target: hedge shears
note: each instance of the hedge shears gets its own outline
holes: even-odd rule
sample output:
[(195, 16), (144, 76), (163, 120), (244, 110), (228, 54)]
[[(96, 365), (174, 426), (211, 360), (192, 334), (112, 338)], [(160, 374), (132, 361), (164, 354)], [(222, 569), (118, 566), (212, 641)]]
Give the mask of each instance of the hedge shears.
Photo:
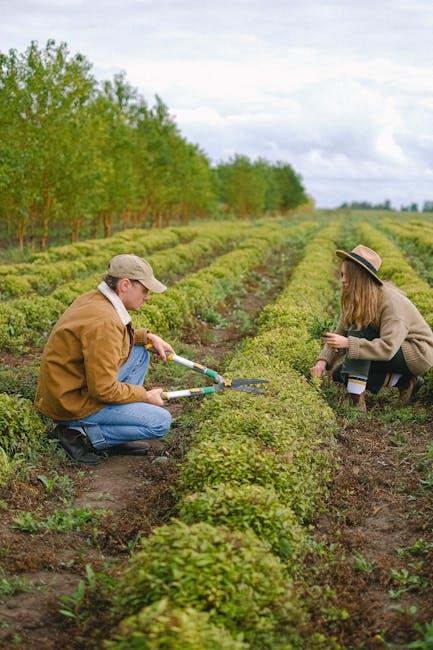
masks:
[[(186, 368), (212, 379), (215, 385), (172, 391), (163, 391), (161, 395), (163, 399), (170, 400), (185, 397), (194, 397), (214, 394), (229, 389), (251, 394), (264, 394), (264, 391), (255, 386), (266, 383), (268, 380), (255, 378), (247, 379), (248, 378), (229, 379), (224, 377), (216, 371), (205, 366), (175, 354), (167, 354), (167, 360), (172, 361)], [(145, 348), (156, 354), (152, 344), (146, 344)]]

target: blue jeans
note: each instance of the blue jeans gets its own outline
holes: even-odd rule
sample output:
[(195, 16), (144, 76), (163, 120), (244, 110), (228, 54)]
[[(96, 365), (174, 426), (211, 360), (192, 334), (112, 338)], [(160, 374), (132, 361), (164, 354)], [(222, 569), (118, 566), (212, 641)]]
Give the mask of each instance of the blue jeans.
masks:
[[(143, 402), (123, 404), (109, 404), (98, 411), (81, 419), (64, 421), (59, 421), (60, 424), (83, 431), (96, 449), (104, 449), (130, 441), (160, 438), (166, 434), (171, 424), (171, 414), (164, 408)], [(119, 371), (118, 378), (120, 382), (138, 385), (142, 386), (149, 367), (150, 353), (144, 346), (133, 346), (130, 356)]]

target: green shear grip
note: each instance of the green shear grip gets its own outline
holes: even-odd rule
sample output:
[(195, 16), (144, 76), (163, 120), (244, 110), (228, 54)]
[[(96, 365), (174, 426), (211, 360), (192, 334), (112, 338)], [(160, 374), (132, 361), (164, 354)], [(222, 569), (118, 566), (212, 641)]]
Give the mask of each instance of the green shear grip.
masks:
[(201, 389), (204, 395), (211, 394), (215, 393), (216, 391), (215, 387), (210, 386), (208, 387), (204, 387)]
[(212, 369), (206, 368), (204, 372), (205, 375), (213, 379), (217, 379), (218, 375), (218, 373)]

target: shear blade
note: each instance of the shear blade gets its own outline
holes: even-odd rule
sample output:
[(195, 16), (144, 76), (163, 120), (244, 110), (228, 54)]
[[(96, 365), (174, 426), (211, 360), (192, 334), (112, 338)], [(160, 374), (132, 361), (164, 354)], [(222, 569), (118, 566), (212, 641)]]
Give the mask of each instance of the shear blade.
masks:
[(236, 391), (248, 393), (253, 394), (265, 394), (265, 391), (256, 388), (251, 386), (242, 386), (236, 387), (232, 386), (231, 389)]
[(268, 381), (263, 379), (235, 379), (231, 381), (231, 387), (234, 388), (251, 385), (268, 383)]

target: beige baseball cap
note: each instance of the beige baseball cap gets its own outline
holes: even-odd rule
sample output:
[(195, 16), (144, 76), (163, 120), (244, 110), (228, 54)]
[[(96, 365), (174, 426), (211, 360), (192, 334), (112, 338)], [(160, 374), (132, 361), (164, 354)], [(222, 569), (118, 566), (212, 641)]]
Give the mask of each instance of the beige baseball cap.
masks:
[(108, 274), (117, 278), (125, 278), (140, 281), (142, 285), (151, 291), (158, 293), (165, 291), (167, 287), (155, 278), (152, 267), (147, 261), (133, 254), (124, 254), (115, 256), (111, 260), (108, 269)]

